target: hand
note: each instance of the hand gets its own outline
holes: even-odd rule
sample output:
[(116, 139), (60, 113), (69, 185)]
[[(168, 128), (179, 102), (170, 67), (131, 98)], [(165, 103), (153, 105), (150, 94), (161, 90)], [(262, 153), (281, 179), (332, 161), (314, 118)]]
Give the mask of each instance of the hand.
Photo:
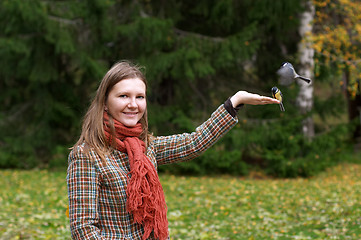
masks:
[(232, 96), (230, 100), (231, 100), (233, 107), (235, 107), (240, 104), (258, 105), (273, 104), (280, 104), (280, 102), (276, 99), (264, 96), (262, 96), (257, 94), (249, 93), (245, 91), (239, 91), (234, 95)]

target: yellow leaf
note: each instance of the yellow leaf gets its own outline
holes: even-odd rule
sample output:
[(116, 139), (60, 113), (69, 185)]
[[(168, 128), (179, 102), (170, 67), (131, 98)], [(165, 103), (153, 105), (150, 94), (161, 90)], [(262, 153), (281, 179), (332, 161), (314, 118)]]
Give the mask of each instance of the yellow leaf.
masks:
[(69, 219), (69, 206), (68, 205), (66, 211), (66, 215)]

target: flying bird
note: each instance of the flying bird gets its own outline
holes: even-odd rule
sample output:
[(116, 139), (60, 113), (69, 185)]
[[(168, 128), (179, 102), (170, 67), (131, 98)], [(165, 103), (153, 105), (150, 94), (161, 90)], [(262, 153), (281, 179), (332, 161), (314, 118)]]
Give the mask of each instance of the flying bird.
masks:
[(277, 72), (280, 78), (279, 77), (279, 82), (284, 85), (288, 85), (292, 83), (295, 79), (300, 79), (308, 83), (308, 84), (312, 81), (309, 78), (301, 76), (298, 74), (296, 72), (292, 64), (288, 62), (284, 62), (280, 68)]

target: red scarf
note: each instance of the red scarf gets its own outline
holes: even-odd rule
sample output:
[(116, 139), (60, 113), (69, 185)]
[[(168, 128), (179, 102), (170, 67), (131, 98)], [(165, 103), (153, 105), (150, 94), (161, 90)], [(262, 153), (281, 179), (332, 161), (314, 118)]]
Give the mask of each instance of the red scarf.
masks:
[[(138, 138), (143, 131), (140, 123), (133, 127), (127, 127), (113, 118), (116, 135), (115, 141), (117, 150), (128, 154), (130, 169), (127, 190), (127, 211), (133, 214), (135, 223), (136, 222), (143, 225), (144, 231), (143, 240), (148, 238), (153, 230), (155, 238), (162, 240), (167, 239), (168, 235), (167, 207), (165, 201), (164, 193), (156, 170), (153, 164), (145, 154), (145, 143)], [(108, 141), (112, 144), (112, 137), (109, 125), (109, 119), (108, 114), (104, 111), (104, 131)]]

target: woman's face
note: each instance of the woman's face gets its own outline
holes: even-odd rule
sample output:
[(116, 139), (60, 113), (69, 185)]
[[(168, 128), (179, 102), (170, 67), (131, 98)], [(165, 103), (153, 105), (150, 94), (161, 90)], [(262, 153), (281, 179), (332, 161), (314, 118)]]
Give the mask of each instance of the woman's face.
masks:
[(137, 78), (133, 78), (129, 79), (124, 79), (119, 82), (113, 86), (108, 95), (105, 108), (111, 115), (115, 119), (126, 126), (131, 127), (135, 126), (142, 117), (146, 109), (146, 85), (141, 79)]

